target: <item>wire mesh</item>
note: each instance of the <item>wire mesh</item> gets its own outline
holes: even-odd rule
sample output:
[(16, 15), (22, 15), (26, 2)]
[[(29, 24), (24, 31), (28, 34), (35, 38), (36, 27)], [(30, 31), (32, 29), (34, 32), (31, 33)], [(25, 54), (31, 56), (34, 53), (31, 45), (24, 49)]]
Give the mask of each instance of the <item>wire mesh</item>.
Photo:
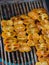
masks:
[[(6, 3), (6, 4), (5, 3), (0, 5), (0, 14), (1, 14), (1, 16), (0, 19), (8, 19), (13, 16), (12, 16), (21, 15), (21, 14), (27, 14), (28, 12), (31, 11), (32, 9), (34, 9), (34, 8), (41, 8), (41, 7), (44, 7), (45, 8), (46, 7), (45, 4), (42, 3), (46, 1), (44, 1), (42, 2), (42, 0), (37, 0), (37, 1), (35, 0), (35, 1), (27, 1), (27, 2), (23, 2), (23, 3), (17, 3), (17, 2), (15, 2), (14, 3), (12, 2), (12, 3)], [(35, 53), (35, 48), (33, 47), (31, 51), (27, 53), (24, 52), (24, 53), (21, 53), (17, 51), (16, 52), (9, 53), (4, 50), (4, 45), (3, 45), (3, 41), (1, 37), (1, 50), (0, 51), (1, 51), (2, 65), (4, 65), (4, 63), (7, 65), (12, 65), (13, 62), (13, 65), (19, 64), (18, 65), (31, 65), (32, 64), (32, 65), (35, 65), (35, 62), (37, 62), (37, 58)], [(5, 61), (5, 62), (4, 62)]]

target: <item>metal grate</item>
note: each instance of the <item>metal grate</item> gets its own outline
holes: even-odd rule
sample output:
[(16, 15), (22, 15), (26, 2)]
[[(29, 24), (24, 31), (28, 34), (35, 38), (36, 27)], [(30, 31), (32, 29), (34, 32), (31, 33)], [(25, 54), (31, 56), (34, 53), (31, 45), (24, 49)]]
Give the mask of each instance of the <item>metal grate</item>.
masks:
[[(46, 8), (47, 9), (46, 5), (45, 4), (45, 0), (39, 0), (35, 1), (37, 0), (31, 1), (27, 1), (27, 0), (24, 2), (20, 1), (22, 2), (18, 1), (17, 3), (15, 0), (14, 1), (10, 3), (11, 2), (6, 2), (2, 3), (1, 1), (0, 8), (0, 20), (3, 19), (10, 19), (10, 17), (14, 16), (18, 15), (17, 16), (22, 14), (26, 14), (30, 11), (35, 8)], [(7, 65), (35, 65), (35, 63), (37, 60), (37, 58), (35, 52), (35, 48), (34, 47), (31, 49), (33, 50), (27, 53), (23, 52), (25, 53), (18, 52), (18, 51), (10, 53), (5, 52), (2, 38), (0, 38), (0, 43), (1, 51), (0, 49), (2, 61), (2, 65), (4, 65), (4, 63)]]

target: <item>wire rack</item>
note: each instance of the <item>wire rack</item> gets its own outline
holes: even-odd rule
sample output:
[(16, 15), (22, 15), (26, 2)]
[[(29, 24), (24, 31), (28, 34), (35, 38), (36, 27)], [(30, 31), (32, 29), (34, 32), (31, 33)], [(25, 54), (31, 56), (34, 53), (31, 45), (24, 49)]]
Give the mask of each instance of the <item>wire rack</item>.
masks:
[[(21, 15), (22, 14), (26, 14), (30, 11), (35, 8), (45, 8), (48, 12), (46, 5), (45, 0), (7, 0), (9, 1), (5, 0), (3, 1), (1, 0), (0, 3), (0, 21), (3, 19), (10, 19), (10, 17), (15, 16)], [(35, 52), (35, 48), (33, 47), (31, 51), (26, 53), (27, 52), (22, 53), (18, 51), (9, 53), (4, 50), (3, 40), (1, 36), (0, 39), (0, 51), (1, 55), (0, 53), (1, 57), (0, 55), (0, 60), (2, 63), (2, 65), (6, 64), (7, 65), (35, 65), (35, 62), (37, 62), (37, 57)], [(1, 32), (1, 24), (0, 26), (0, 34)]]

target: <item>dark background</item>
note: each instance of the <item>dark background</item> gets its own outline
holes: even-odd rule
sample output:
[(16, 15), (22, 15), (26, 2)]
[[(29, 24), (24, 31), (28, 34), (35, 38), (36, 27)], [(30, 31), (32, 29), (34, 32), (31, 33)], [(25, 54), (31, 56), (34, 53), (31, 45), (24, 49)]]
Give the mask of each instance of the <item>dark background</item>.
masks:
[(49, 0), (46, 0), (46, 4), (49, 12)]

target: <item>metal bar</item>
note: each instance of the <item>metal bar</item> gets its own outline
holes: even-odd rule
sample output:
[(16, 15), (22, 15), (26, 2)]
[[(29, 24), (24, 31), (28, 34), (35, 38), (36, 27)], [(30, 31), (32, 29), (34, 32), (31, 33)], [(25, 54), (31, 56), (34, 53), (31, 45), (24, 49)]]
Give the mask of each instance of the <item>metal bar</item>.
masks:
[(36, 2), (37, 4), (38, 9), (40, 6), (38, 1)]
[(29, 2), (29, 6), (30, 10), (32, 9), (31, 6), (31, 2)]
[(31, 7), (31, 11), (33, 9), (32, 2), (30, 2)]
[(26, 65), (26, 57), (25, 52), (23, 53), (24, 57), (24, 61), (25, 65)]
[(21, 13), (22, 15), (23, 13), (23, 12), (21, 4), (19, 4), (20, 9)]
[(32, 7), (34, 10), (34, 6), (32, 1)]
[(34, 5), (36, 9), (37, 8), (36, 5), (36, 1), (34, 1)]
[(9, 65), (13, 65), (11, 63), (10, 57), (10, 53), (8, 51), (8, 53)]
[(34, 62), (33, 54), (31, 50), (30, 55), (31, 53), (32, 64), (35, 65)]
[(12, 53), (13, 64), (16, 65), (16, 61), (14, 57), (14, 53), (12, 51), (11, 55)]
[[(28, 3), (26, 1), (25, 5), (26, 3), (27, 12), (29, 12)], [(25, 10), (26, 10), (26, 9), (25, 8)]]
[(22, 55), (21, 51), (20, 54), (20, 56), (22, 64), (23, 65), (24, 65)]
[(2, 61), (2, 65), (4, 65), (4, 60), (3, 57), (4, 59), (3, 55), (2, 44), (0, 40), (1, 46), (1, 53)]
[(12, 13), (12, 16), (14, 16), (13, 5), (14, 4), (10, 4)]
[(43, 1), (41, 0), (42, 8), (44, 8)]
[(23, 5), (24, 12), (26, 15), (25, 5), (24, 4), (26, 3), (22, 3)]
[(3, 19), (3, 15), (1, 5), (0, 6), (0, 13), (1, 11), (0, 15), (1, 13), (1, 18), (0, 19)]
[(5, 15), (6, 19), (8, 18), (7, 15), (5, 6), (3, 5)]
[(33, 46), (33, 50), (35, 62), (37, 62), (37, 58), (35, 50), (35, 48)]
[(39, 1), (40, 7), (42, 7), (42, 5), (41, 1)]
[(17, 3), (16, 5), (17, 9), (18, 13), (17, 11), (18, 15), (20, 15), (20, 13), (19, 8)]
[(6, 51), (4, 50), (5, 59), (6, 65), (8, 65), (7, 58)]
[(40, 9), (41, 7), (41, 1), (38, 1), (37, 4), (39, 4)]
[(10, 17), (10, 11), (8, 3), (6, 6), (8, 11), (7, 14), (8, 12), (9, 19)]
[(27, 56), (29, 65), (31, 65), (29, 55), (27, 51)]
[(15, 8), (16, 16), (18, 14), (17, 10), (17, 6), (15, 2)]
[(15, 14), (17, 15), (15, 3), (14, 6)]
[(18, 65), (20, 65), (18, 54), (17, 50), (16, 52), (17, 60), (18, 61)]

